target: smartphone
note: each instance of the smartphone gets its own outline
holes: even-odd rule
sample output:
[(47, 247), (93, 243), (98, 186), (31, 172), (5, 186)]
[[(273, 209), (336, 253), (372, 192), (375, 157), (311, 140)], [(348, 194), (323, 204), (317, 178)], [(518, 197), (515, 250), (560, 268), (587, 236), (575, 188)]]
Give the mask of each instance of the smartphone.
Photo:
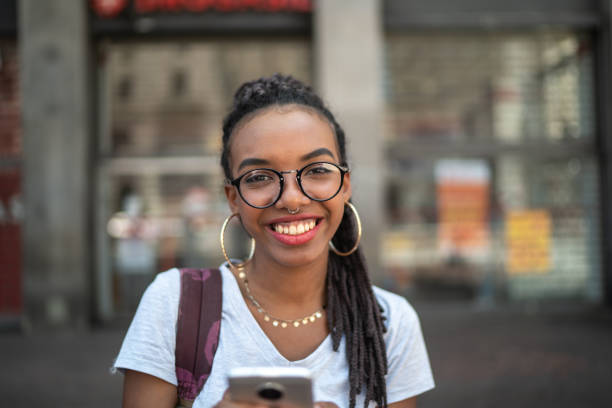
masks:
[(312, 378), (309, 369), (298, 367), (239, 367), (231, 370), (228, 376), (229, 388), (231, 399), (236, 402), (244, 402), (264, 404), (277, 408), (312, 408), (313, 404)]

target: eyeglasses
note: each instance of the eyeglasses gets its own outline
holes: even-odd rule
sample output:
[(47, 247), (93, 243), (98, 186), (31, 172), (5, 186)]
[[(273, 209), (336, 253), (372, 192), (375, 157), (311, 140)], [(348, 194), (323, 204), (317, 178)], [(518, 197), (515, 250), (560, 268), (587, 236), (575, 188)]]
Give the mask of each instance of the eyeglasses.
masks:
[(267, 168), (263, 168), (251, 170), (228, 182), (236, 187), (241, 197), (249, 206), (260, 209), (269, 207), (275, 204), (281, 197), (285, 181), (284, 174), (295, 173), (297, 182), (303, 194), (312, 200), (321, 202), (329, 200), (336, 196), (342, 187), (345, 174), (349, 172), (348, 168), (327, 162), (313, 162), (300, 169), (285, 171), (279, 171)]

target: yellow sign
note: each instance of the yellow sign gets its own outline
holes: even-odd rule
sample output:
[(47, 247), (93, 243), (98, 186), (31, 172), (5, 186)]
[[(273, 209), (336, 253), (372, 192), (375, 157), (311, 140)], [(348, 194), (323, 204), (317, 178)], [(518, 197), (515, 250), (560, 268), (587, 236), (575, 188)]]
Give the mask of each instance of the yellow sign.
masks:
[(507, 251), (506, 260), (506, 269), (509, 274), (546, 273), (550, 270), (551, 264), (550, 254), (551, 238), (551, 221), (549, 213), (544, 210), (531, 210), (529, 211), (517, 211), (509, 212), (506, 217), (506, 247)]

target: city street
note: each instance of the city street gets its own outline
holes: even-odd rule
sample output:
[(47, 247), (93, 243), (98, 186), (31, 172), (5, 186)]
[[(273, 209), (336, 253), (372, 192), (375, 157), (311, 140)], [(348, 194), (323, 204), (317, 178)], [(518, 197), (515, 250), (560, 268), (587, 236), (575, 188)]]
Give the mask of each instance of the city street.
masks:
[[(366, 271), (374, 283), (408, 298), (420, 317), (436, 387), (418, 398), (418, 408), (555, 408), (612, 407), (612, 183), (612, 0), (356, 0), (104, 0), (70, 1), (0, 0), (0, 407), (121, 407), (123, 374), (110, 372), (143, 291), (158, 274), (171, 268), (214, 266), (226, 261), (250, 263), (240, 289), (271, 324), (300, 330), (274, 333), (294, 356), (308, 354), (318, 341), (304, 335), (322, 307), (380, 345), (380, 338), (371, 337), (372, 320), (359, 259), (368, 259)], [(322, 374), (316, 379), (341, 401), (348, 401), (347, 391), (324, 384), (325, 378), (347, 378), (349, 372), (317, 360)], [(416, 364), (401, 372), (391, 365), (386, 379), (376, 363), (379, 380), (406, 379), (396, 390), (407, 390)], [(237, 345), (227, 355), (230, 364), (255, 365), (258, 360)], [(178, 281), (168, 275), (160, 279), (160, 304), (177, 294)], [(393, 317), (392, 336), (410, 346), (412, 327)], [(353, 362), (370, 352), (362, 344), (354, 347)], [(334, 306), (333, 292), (358, 311)], [(154, 301), (151, 315), (164, 308)], [(243, 326), (242, 314), (231, 322)]]
[[(438, 388), (420, 398), (419, 407), (573, 407), (607, 407), (612, 399), (608, 393), (612, 376), (612, 355), (609, 350), (612, 339), (612, 311), (586, 306), (561, 305), (536, 307), (500, 306), (491, 309), (480, 309), (467, 303), (447, 303), (443, 304), (417, 304), (416, 308), (420, 315)], [(0, 372), (0, 396), (3, 407), (111, 407), (120, 405), (122, 376), (109, 374), (109, 368), (122, 340), (123, 330), (116, 328), (99, 328), (89, 331), (68, 333), (52, 332), (23, 335), (16, 333), (0, 333), (0, 354), (3, 368)]]

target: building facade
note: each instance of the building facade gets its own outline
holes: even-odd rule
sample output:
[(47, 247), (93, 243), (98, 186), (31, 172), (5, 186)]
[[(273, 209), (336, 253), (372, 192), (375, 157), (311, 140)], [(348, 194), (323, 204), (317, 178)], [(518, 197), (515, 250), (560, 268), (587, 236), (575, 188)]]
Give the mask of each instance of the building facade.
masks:
[[(610, 160), (610, 1), (463, 1), (344, 0), (340, 1), (193, 1), (141, 0), (36, 2), (25, 0), (0, 2), (0, 93), (2, 240), (0, 316), (29, 324), (85, 324), (131, 316), (144, 289), (157, 272), (176, 266), (214, 265), (222, 261), (217, 236), (222, 221), (229, 213), (222, 191), (223, 179), (218, 161), (222, 120), (235, 89), (241, 82), (276, 72), (289, 73), (315, 86), (337, 115), (348, 135), (355, 201), (364, 221), (364, 247), (374, 282), (413, 299), (445, 299), (529, 301), (559, 299), (598, 303), (611, 302), (609, 226)], [(245, 240), (236, 226), (227, 238), (233, 254), (243, 253)]]

